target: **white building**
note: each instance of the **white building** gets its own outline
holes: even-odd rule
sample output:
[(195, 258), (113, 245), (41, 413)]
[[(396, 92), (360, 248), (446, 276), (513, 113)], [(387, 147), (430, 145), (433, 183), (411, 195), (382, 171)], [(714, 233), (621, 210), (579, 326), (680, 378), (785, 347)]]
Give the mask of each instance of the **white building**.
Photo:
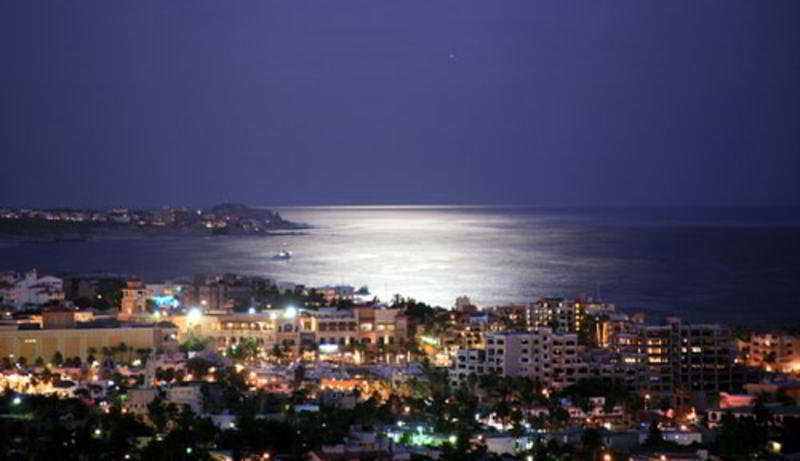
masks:
[(549, 328), (538, 328), (529, 332), (512, 332), (488, 334), (485, 341), (485, 349), (469, 349), (459, 350), (450, 372), (450, 380), (453, 385), (459, 385), (472, 374), (481, 374), (495, 372), (502, 376), (513, 376), (528, 377), (538, 380), (546, 386), (558, 388), (576, 383), (580, 378), (588, 376), (588, 366), (578, 358), (577, 343), (577, 334), (556, 334)]
[(46, 276), (40, 277), (35, 269), (10, 282), (6, 282), (0, 290), (0, 296), (3, 304), (8, 304), (17, 309), (21, 309), (27, 306), (38, 306), (53, 301), (64, 301), (63, 279), (51, 276)]

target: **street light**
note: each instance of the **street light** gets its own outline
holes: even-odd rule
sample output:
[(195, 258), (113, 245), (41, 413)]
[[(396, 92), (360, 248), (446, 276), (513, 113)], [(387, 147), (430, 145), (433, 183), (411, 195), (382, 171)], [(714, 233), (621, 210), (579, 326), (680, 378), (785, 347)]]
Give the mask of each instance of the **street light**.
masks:
[(191, 323), (197, 322), (201, 318), (202, 314), (200, 310), (196, 308), (193, 308), (188, 311), (187, 316), (187, 320)]
[(18, 396), (16, 396), (12, 401), (13, 405), (18, 406), (16, 405), (20, 405), (22, 401), (20, 397)]

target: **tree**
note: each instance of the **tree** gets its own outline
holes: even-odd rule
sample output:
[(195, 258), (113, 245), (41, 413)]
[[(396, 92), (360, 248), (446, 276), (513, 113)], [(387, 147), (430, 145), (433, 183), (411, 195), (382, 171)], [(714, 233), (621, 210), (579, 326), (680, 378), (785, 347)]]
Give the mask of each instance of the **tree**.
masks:
[(228, 347), (226, 351), (226, 355), (231, 358), (237, 360), (250, 360), (258, 356), (259, 348), (255, 338), (243, 338), (241, 341)]
[(192, 374), (195, 379), (201, 379), (206, 375), (213, 364), (209, 361), (205, 359), (198, 357), (194, 357), (194, 358), (187, 360), (185, 367)]
[(149, 348), (140, 348), (136, 349), (136, 352), (138, 357), (142, 364), (143, 365), (145, 365), (149, 359), (149, 358), (152, 353), (152, 348), (147, 347)]
[(301, 385), (306, 375), (306, 371), (305, 367), (300, 363), (294, 370), (294, 377), (293, 384), (297, 389)]
[(662, 434), (657, 422), (653, 421), (650, 425), (647, 437), (644, 444), (649, 448), (657, 449), (663, 445), (664, 441)]
[(159, 432), (164, 432), (168, 422), (167, 414), (162, 404), (162, 399), (157, 395), (147, 406), (148, 412), (148, 416), (150, 420)]
[(38, 356), (35, 361), (35, 366), (38, 367), (43, 367), (44, 365), (44, 359), (40, 356)]
[(282, 360), (285, 356), (285, 354), (283, 350), (280, 345), (276, 343), (273, 347), (271, 353), (276, 359), (277, 360)]
[(592, 455), (592, 459), (596, 458), (595, 454), (602, 448), (602, 437), (600, 431), (594, 428), (585, 428), (581, 436), (581, 447), (584, 452)]
[(180, 351), (185, 353), (194, 352), (199, 352), (204, 350), (210, 342), (210, 340), (206, 338), (202, 338), (190, 333), (189, 337), (187, 339), (184, 343), (179, 346)]
[(60, 351), (56, 351), (53, 355), (51, 359), (51, 363), (55, 366), (57, 367), (61, 367), (62, 366), (64, 362), (64, 358), (61, 352)]
[(119, 362), (127, 362), (129, 358), (128, 352), (131, 350), (124, 342), (122, 342), (113, 348), (115, 358), (119, 353)]

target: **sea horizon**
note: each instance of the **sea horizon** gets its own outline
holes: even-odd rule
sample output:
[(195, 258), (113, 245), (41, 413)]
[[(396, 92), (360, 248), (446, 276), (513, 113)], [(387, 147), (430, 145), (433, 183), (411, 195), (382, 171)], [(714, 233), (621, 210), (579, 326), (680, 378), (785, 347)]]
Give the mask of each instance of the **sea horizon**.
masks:
[[(4, 270), (23, 270), (38, 266), (41, 271), (90, 273), (100, 271), (137, 275), (149, 280), (168, 279), (200, 273), (242, 273), (313, 286), (339, 284), (366, 285), (384, 301), (397, 293), (434, 305), (450, 307), (457, 296), (468, 295), (479, 307), (527, 303), (540, 296), (574, 296), (579, 293), (593, 293), (627, 311), (644, 311), (656, 315), (677, 314), (692, 320), (710, 320), (740, 323), (763, 322), (758, 306), (768, 297), (773, 305), (772, 323), (800, 320), (792, 301), (800, 297), (795, 281), (800, 277), (800, 220), (784, 208), (621, 208), (589, 209), (504, 206), (402, 205), (272, 207), (286, 219), (311, 226), (294, 235), (191, 237), (155, 237), (91, 240), (84, 242), (16, 243), (2, 247)], [(283, 249), (294, 253), (290, 261), (275, 261), (271, 257)]]

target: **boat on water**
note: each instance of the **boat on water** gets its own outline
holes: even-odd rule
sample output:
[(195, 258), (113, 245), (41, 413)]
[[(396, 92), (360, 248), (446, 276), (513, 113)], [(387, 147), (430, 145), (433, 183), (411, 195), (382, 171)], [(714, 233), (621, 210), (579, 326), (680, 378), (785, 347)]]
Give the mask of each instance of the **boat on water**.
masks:
[(277, 260), (286, 260), (290, 259), (292, 255), (290, 251), (282, 250), (273, 256), (272, 259)]

